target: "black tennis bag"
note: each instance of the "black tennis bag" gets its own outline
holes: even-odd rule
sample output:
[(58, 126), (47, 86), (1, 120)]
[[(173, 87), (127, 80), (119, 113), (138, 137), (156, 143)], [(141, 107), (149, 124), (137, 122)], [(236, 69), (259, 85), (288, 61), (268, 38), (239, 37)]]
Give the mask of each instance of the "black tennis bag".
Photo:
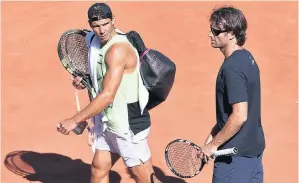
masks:
[[(140, 57), (140, 72), (143, 82), (145, 86), (149, 92), (149, 100), (146, 109), (149, 110), (155, 107), (165, 101), (169, 94), (172, 87), (174, 83), (176, 70), (176, 65), (166, 56), (162, 53), (156, 50), (147, 48), (146, 47), (140, 35), (135, 31), (130, 31), (126, 33), (117, 33), (122, 35), (126, 35), (129, 41), (137, 50)], [(93, 35), (90, 42), (92, 42), (95, 35)]]
[(149, 100), (147, 106), (145, 107), (149, 110), (155, 107), (166, 100), (174, 83), (176, 70), (176, 65), (166, 56), (162, 53), (157, 50), (146, 48), (145, 44), (139, 34), (135, 31), (131, 31), (125, 34), (130, 42), (137, 50), (139, 54), (140, 58), (140, 72), (143, 82), (145, 86), (149, 92)]

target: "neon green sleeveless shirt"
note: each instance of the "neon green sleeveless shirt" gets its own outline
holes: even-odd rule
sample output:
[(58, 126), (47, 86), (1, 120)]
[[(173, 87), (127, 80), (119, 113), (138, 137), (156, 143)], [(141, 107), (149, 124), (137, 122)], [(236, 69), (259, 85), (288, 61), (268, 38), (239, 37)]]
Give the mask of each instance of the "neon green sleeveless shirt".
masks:
[[(106, 73), (105, 57), (106, 53), (113, 44), (120, 43), (127, 43), (131, 46), (135, 53), (137, 61), (136, 67), (132, 73), (127, 74), (123, 74), (121, 82), (117, 91), (113, 102), (106, 108), (105, 108), (104, 112), (108, 120), (107, 124), (109, 128), (117, 132), (128, 133), (130, 129), (129, 119), (132, 112), (128, 113), (128, 106), (134, 103), (138, 103), (139, 89), (138, 90), (139, 84), (139, 56), (137, 51), (128, 40), (125, 35), (116, 35), (107, 43), (101, 48), (101, 52), (99, 60), (97, 66), (97, 71), (98, 77), (97, 75), (99, 86), (99, 90), (102, 91), (103, 89), (103, 80)], [(150, 125), (145, 125), (148, 126)]]

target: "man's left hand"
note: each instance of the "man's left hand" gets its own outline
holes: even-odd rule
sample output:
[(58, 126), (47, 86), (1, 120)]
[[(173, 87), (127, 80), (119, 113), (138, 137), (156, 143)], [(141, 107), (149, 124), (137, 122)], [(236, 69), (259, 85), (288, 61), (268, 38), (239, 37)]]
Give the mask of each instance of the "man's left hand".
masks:
[(217, 151), (218, 147), (212, 144), (214, 143), (211, 142), (207, 144), (206, 144), (201, 147), (201, 153), (199, 155), (199, 159), (200, 157), (203, 161), (204, 160), (205, 163), (209, 163), (207, 162), (213, 159), (213, 156), (212, 155)]
[(67, 119), (62, 121), (58, 124), (59, 126), (57, 127), (57, 131), (65, 135), (67, 135), (73, 130), (77, 127), (78, 124), (76, 122), (73, 118), (69, 118), (71, 119)]

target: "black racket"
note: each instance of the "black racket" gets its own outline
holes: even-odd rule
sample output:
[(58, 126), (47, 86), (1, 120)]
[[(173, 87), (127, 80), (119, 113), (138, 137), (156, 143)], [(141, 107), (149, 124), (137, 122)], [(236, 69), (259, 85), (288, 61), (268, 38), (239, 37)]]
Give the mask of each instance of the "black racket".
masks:
[[(195, 144), (186, 140), (181, 139), (177, 139), (175, 140), (174, 140), (168, 144), (165, 150), (165, 156), (166, 162), (169, 168), (173, 173), (179, 177), (184, 178), (191, 178), (195, 176), (200, 173), (203, 168), (205, 164), (205, 162), (197, 156), (201, 152), (201, 148)], [(216, 151), (213, 155), (213, 158), (216, 158), (217, 156), (238, 154), (238, 152), (237, 148), (232, 148), (228, 149), (220, 150)]]
[(62, 64), (67, 71), (75, 77), (79, 76), (82, 77), (82, 83), (91, 93), (92, 95), (96, 94), (92, 86), (91, 81), (91, 80), (88, 68), (88, 49), (86, 45), (85, 37), (89, 31), (90, 30), (82, 29), (70, 29), (62, 34), (58, 43), (57, 52), (58, 50), (58, 55)]

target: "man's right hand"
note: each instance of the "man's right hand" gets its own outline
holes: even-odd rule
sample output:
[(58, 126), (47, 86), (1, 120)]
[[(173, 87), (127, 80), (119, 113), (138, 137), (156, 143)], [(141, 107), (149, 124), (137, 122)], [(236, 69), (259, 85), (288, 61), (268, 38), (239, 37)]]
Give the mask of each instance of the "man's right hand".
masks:
[(72, 83), (72, 84), (76, 89), (80, 90), (85, 89), (85, 87), (82, 83), (81, 80), (82, 82), (82, 77), (76, 76), (78, 77), (71, 77)]

